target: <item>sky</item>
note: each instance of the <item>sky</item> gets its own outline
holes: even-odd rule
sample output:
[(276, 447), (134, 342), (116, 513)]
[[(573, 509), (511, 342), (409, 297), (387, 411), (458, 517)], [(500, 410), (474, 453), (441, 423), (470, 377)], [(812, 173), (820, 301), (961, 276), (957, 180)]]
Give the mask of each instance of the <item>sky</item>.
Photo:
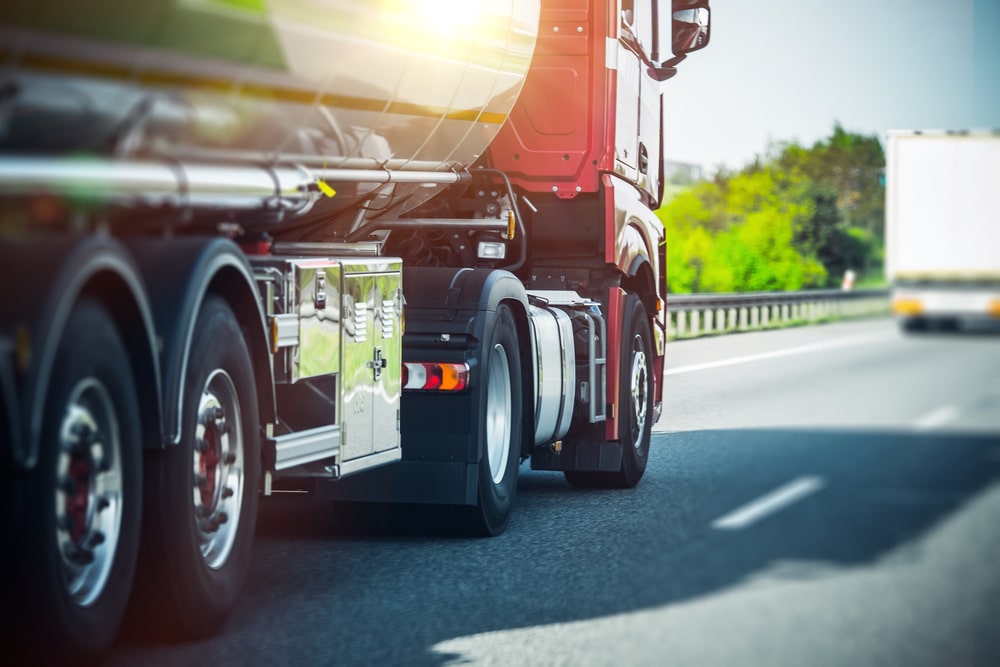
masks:
[(700, 164), (711, 173), (721, 166), (737, 171), (777, 143), (794, 141), (807, 146), (829, 137), (837, 121), (848, 131), (878, 135), (884, 144), (886, 131), (927, 129), (970, 130), (1000, 128), (1000, 0), (711, 0), (711, 43), (679, 64), (677, 76), (665, 82), (665, 156), (668, 160)]

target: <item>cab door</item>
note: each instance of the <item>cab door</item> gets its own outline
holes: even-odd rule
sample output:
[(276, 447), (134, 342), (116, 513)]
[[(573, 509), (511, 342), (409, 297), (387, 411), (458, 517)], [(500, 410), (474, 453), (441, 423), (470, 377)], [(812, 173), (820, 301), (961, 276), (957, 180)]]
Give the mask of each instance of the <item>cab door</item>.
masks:
[(648, 203), (658, 202), (660, 195), (661, 165), (662, 96), (659, 81), (653, 75), (654, 50), (657, 43), (656, 37), (658, 13), (654, 5), (657, 0), (622, 0), (618, 40), (615, 140), (616, 173), (636, 184), (647, 195)]

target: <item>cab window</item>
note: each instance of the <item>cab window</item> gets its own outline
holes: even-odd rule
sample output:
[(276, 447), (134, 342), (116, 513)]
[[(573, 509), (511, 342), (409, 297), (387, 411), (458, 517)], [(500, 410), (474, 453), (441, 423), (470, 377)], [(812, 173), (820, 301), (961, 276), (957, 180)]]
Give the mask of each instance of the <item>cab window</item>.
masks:
[(643, 56), (647, 60), (651, 60), (654, 48), (654, 30), (653, 3), (657, 0), (622, 0), (621, 8), (621, 37), (624, 42)]

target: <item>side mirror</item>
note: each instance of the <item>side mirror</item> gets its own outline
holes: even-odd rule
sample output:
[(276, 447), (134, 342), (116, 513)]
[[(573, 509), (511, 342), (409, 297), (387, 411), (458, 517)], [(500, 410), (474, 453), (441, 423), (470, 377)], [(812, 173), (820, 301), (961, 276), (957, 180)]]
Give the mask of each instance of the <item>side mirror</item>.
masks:
[(708, 0), (673, 0), (672, 7), (672, 51), (676, 58), (703, 48), (708, 45), (710, 38), (710, 12)]

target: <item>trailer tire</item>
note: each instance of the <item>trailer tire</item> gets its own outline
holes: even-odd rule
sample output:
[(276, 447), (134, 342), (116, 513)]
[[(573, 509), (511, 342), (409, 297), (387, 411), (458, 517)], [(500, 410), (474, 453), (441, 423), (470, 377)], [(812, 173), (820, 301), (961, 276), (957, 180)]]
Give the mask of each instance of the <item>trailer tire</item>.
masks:
[(521, 364), (516, 326), (513, 314), (507, 305), (501, 304), (497, 308), (494, 326), (483, 348), (483, 379), (480, 391), (480, 428), (482, 447), (478, 468), (478, 496), (477, 505), (468, 509), (465, 527), (467, 534), (479, 536), (497, 536), (507, 528), (515, 497), (520, 459), (523, 413)]
[(260, 471), (260, 443), (257, 394), (248, 347), (231, 309), (219, 296), (207, 295), (197, 319), (183, 388), (180, 442), (146, 458), (145, 538), (137, 583), (142, 595), (136, 599), (147, 634), (170, 637), (199, 638), (216, 633), (230, 615), (248, 572), (257, 514)]
[(123, 342), (106, 307), (86, 297), (74, 306), (58, 346), (44, 408), (39, 462), (31, 471), (14, 479), (7, 547), (13, 548), (11, 578), (14, 590), (6, 619), (15, 621), (9, 631), (14, 644), (4, 642), (15, 663), (80, 661), (95, 658), (113, 643), (128, 602), (138, 553), (142, 491), (140, 415), (133, 376)]
[(622, 463), (619, 470), (611, 472), (565, 471), (565, 477), (572, 485), (584, 488), (631, 488), (637, 485), (643, 476), (647, 465), (651, 439), (654, 389), (652, 343), (649, 321), (644, 307), (638, 296), (630, 293), (624, 299), (622, 336), (620, 340), (619, 423), (619, 437), (622, 447)]

